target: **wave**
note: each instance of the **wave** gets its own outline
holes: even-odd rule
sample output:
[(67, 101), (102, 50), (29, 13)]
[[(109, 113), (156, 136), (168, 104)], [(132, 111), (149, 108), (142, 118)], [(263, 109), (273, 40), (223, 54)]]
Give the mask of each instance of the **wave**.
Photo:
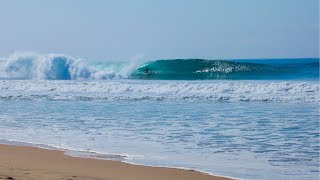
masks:
[(113, 100), (154, 101), (178, 101), (182, 100), (191, 101), (216, 101), (237, 102), (242, 101), (265, 102), (319, 102), (319, 87), (318, 83), (313, 81), (307, 82), (281, 82), (259, 81), (178, 81), (148, 81), (128, 80), (106, 81), (38, 81), (30, 80), (26, 81), (16, 80), (0, 80), (0, 100), (45, 100), (90, 101), (100, 100), (105, 101)]
[(152, 61), (142, 64), (137, 61), (119, 62), (94, 62), (86, 61), (80, 58), (74, 58), (70, 56), (55, 54), (48, 54), (44, 55), (32, 53), (14, 53), (8, 57), (0, 59), (0, 79), (25, 79), (48, 80), (67, 80), (90, 79), (96, 80), (99, 79), (147, 79), (170, 80), (211, 80), (215, 79), (256, 80), (265, 79), (269, 80), (276, 79), (282, 79), (286, 80), (293, 79), (319, 79), (319, 59), (301, 59), (298, 61), (293, 59), (276, 61), (277, 60), (253, 60), (243, 61), (190, 59), (183, 59), (161, 60)]
[(34, 53), (14, 53), (8, 57), (0, 59), (0, 79), (25, 79), (48, 80), (66, 80), (89, 79), (118, 79), (127, 78), (132, 70), (136, 65), (136, 61), (126, 62), (116, 62), (118, 63), (110, 62), (99, 63), (95, 62), (88, 62), (80, 58), (75, 58), (70, 56), (55, 54), (47, 54), (43, 55)]
[(131, 76), (140, 79), (155, 79), (178, 80), (224, 79), (247, 80), (255, 80), (266, 79), (270, 80), (281, 79), (319, 79), (319, 59), (305, 59), (301, 62), (297, 63), (293, 58), (289, 61), (285, 60), (281, 63), (277, 61), (271, 60), (264, 61), (258, 60), (249, 60), (252, 62), (240, 61), (214, 60), (193, 59), (176, 59), (172, 60), (161, 60), (145, 63), (134, 71)]

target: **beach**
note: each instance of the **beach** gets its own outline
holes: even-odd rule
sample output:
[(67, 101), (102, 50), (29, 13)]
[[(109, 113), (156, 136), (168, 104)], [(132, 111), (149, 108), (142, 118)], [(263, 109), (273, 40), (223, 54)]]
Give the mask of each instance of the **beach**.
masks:
[[(95, 157), (154, 167), (168, 167), (194, 170), (220, 176), (250, 180), (267, 179), (317, 179), (318, 175), (319, 131), (319, 89), (317, 81), (275, 81), (271, 80), (257, 81), (180, 81), (172, 80), (168, 81), (123, 79), (110, 81), (82, 80), (59, 81), (51, 80), (1, 80), (0, 87), (0, 132), (0, 144), (9, 144), (63, 150), (67, 155), (95, 158)], [(93, 176), (86, 173), (99, 174), (93, 170), (88, 170), (73, 174), (73, 165), (59, 166), (59, 172), (69, 172), (67, 168), (72, 167), (68, 175), (80, 177)], [(16, 176), (20, 173), (11, 172), (7, 169), (0, 172), (7, 176)], [(27, 164), (21, 168), (39, 169), (39, 166), (32, 168)], [(4, 158), (9, 157), (0, 152)], [(19, 167), (13, 163), (11, 167)]]
[(230, 179), (253, 180), (320, 180), (320, 83), (319, 0), (223, 1), (219, 0), (197, 1), (165, 0), (161, 1), (139, 0), (61, 1), (49, 0), (45, 1), (30, 0), (26, 1), (0, 1), (0, 179), (37, 180), (79, 180), (83, 179), (124, 180), (211, 180)]
[(0, 145), (0, 179), (49, 179), (94, 179), (123, 180), (151, 180), (149, 179), (158, 180), (176, 180), (180, 179), (187, 180), (226, 180), (230, 178), (213, 176), (191, 170), (185, 170), (173, 168), (151, 167), (147, 166), (135, 165), (117, 161), (92, 159), (86, 158), (73, 157), (66, 155), (62, 151), (42, 149), (35, 147), (8, 145)]

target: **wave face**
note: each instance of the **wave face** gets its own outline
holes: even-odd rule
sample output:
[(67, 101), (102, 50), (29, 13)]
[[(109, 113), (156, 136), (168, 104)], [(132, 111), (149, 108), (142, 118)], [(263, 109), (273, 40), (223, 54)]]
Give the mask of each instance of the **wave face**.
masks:
[(190, 59), (176, 59), (174, 60), (160, 60), (146, 63), (139, 67), (132, 75), (133, 78), (146, 79), (185, 80), (226, 79), (242, 79), (253, 80), (268, 79), (272, 80), (279, 79), (319, 79), (319, 59), (299, 59), (299, 61), (295, 60), (272, 60), (251, 60), (247, 61), (243, 60), (236, 61), (216, 60)]
[(53, 100), (76, 101), (107, 101), (118, 100), (141, 101), (206, 101), (229, 102), (319, 102), (319, 87), (318, 83), (313, 81), (305, 82), (281, 82), (259, 81), (193, 81), (148, 81), (128, 80), (106, 81), (39, 81), (29, 80), (25, 81), (17, 80), (0, 80), (0, 100)]
[(161, 60), (147, 62), (142, 65), (135, 61), (121, 62), (99, 62), (99, 63), (87, 61), (69, 56), (56, 54), (46, 54), (46, 55), (27, 53), (14, 53), (8, 57), (0, 59), (0, 79), (24, 79), (47, 80), (66, 80), (89, 79), (93, 80), (98, 79), (145, 79), (168, 80), (213, 80), (217, 79), (238, 80), (270, 80), (309, 79), (319, 79), (319, 59), (292, 59), (270, 60), (224, 60), (185, 59)]

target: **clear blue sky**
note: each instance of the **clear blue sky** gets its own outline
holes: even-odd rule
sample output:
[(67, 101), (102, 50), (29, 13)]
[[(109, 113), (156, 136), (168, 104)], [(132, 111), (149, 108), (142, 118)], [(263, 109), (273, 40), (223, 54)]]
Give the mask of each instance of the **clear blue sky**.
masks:
[(41, 53), (60, 53), (88, 59), (113, 60), (122, 60), (140, 56), (146, 59), (175, 58), (205, 58), (209, 59), (224, 58), (255, 58), (300, 57), (319, 57), (319, 0), (313, 0), (125, 0), (27, 0), (23, 1), (13, 0), (2, 0), (0, 4), (0, 57), (6, 56), (15, 51), (31, 51)]

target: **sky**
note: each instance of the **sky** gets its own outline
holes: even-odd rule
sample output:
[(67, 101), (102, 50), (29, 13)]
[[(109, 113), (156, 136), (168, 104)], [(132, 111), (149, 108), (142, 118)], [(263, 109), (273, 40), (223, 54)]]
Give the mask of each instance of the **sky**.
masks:
[(65, 54), (92, 60), (126, 60), (134, 58), (155, 59), (190, 58), (221, 59), (256, 58), (284, 58), (319, 57), (319, 0), (133, 0), (30, 0), (26, 1), (10, 0), (1, 0), (0, 5), (0, 57), (5, 57), (14, 52), (35, 52), (44, 54), (51, 53)]

